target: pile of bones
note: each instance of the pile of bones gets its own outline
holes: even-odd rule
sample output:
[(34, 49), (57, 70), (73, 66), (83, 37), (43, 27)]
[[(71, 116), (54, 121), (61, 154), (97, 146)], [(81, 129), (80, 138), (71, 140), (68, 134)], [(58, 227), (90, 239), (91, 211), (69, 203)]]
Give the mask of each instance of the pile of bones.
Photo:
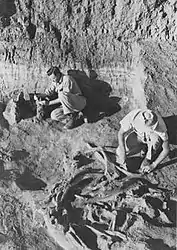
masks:
[[(131, 173), (123, 169), (111, 161), (108, 153), (103, 148), (94, 146), (88, 142), (88, 152), (86, 152), (86, 156), (100, 162), (103, 168), (92, 168), (84, 166), (69, 179), (55, 184), (52, 188), (46, 202), (47, 206), (47, 211), (50, 222), (56, 227), (60, 225), (66, 235), (70, 234), (73, 238), (80, 246), (84, 246), (84, 229), (87, 234), (91, 231), (97, 237), (97, 247), (101, 238), (105, 240), (109, 246), (115, 242), (126, 242), (129, 235), (129, 231), (136, 221), (140, 220), (152, 222), (156, 225), (162, 225), (171, 226), (174, 222), (169, 219), (169, 202), (174, 194), (174, 190), (168, 190), (161, 188), (156, 185), (152, 184), (146, 176), (142, 174)], [(75, 157), (75, 165), (79, 165), (80, 154)]]

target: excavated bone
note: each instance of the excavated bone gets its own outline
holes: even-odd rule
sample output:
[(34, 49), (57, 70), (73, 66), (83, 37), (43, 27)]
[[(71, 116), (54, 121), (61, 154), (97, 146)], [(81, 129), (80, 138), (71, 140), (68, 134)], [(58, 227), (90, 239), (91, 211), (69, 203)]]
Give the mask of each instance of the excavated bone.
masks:
[(125, 193), (126, 192), (130, 189), (132, 189), (132, 184), (134, 187), (135, 183), (136, 185), (137, 179), (133, 179), (132, 177), (131, 181), (131, 183), (129, 177), (127, 180), (127, 178), (125, 179), (121, 179), (119, 182), (120, 186), (115, 188), (114, 189), (110, 191), (102, 197), (97, 197), (89, 199), (88, 200), (88, 201), (86, 202), (91, 203), (102, 201), (106, 202), (112, 199), (121, 193)]
[(135, 215), (131, 214), (128, 214), (127, 212), (127, 217), (122, 227), (120, 227), (120, 230), (123, 232), (127, 232), (127, 231), (134, 223), (135, 222), (137, 217)]
[(88, 249), (87, 247), (81, 239), (77, 234), (72, 226), (70, 226), (66, 236), (67, 236), (68, 239), (69, 237), (72, 242), (72, 246), (76, 246), (78, 250), (81, 249), (85, 250)]
[(137, 205), (135, 205), (132, 211), (132, 212), (137, 213), (141, 213), (139, 214), (143, 213), (147, 214), (150, 218), (154, 218), (155, 216), (155, 209), (153, 209), (153, 208), (149, 203), (148, 205), (144, 199), (140, 199), (137, 201)]
[[(100, 147), (95, 146), (95, 147), (91, 145), (91, 144), (87, 142), (86, 144), (88, 148), (92, 151), (98, 153), (94, 156), (96, 156), (98, 160), (102, 162), (106, 168), (107, 170), (107, 165), (110, 161), (109, 157), (102, 147), (98, 146)], [(130, 178), (145, 179), (149, 181), (150, 183), (154, 184), (156, 183), (153, 183), (150, 177), (152, 173), (151, 172), (149, 173), (132, 173), (126, 170), (120, 166), (118, 165), (120, 164), (115, 163), (114, 165), (116, 169), (123, 173), (124, 174), (128, 177)], [(101, 152), (101, 154), (99, 153), (97, 152)]]
[(109, 230), (114, 231), (115, 230), (116, 222), (117, 211), (113, 211), (112, 214), (112, 216), (111, 221), (109, 226)]
[(87, 143), (87, 146), (97, 159), (102, 163), (103, 163), (104, 167), (105, 167), (104, 174), (105, 175), (109, 174), (108, 173), (108, 169), (107, 164), (108, 164), (107, 162), (107, 158), (105, 153), (101, 147), (97, 147), (95, 148), (90, 145), (92, 144)]
[(122, 239), (123, 241), (127, 241), (127, 237), (128, 239), (127, 234), (126, 236), (123, 232), (115, 231), (105, 230), (105, 233), (109, 234), (109, 235), (118, 237)]
[(158, 219), (161, 223), (166, 224), (172, 224), (172, 223), (168, 218), (166, 214), (162, 211), (161, 212), (158, 208), (159, 215), (160, 214)]
[(126, 235), (124, 233), (116, 231), (117, 232), (113, 232), (109, 230), (105, 230), (104, 232), (99, 230), (93, 227), (95, 226), (91, 225), (93, 226), (89, 225), (86, 225), (89, 229), (93, 231), (97, 236), (104, 236), (108, 239), (112, 239), (111, 238), (116, 236), (116, 237), (120, 238), (124, 241), (128, 240), (127, 239)]
[[(72, 230), (70, 226), (74, 226), (73, 222), (76, 223), (76, 221), (72, 219), (69, 207), (74, 211), (74, 209), (80, 209), (80, 215), (77, 222), (77, 225), (84, 225), (92, 230), (96, 234), (97, 238), (106, 237), (111, 242), (113, 237), (118, 237), (124, 240), (127, 240), (125, 234), (138, 218), (137, 215), (142, 216), (146, 214), (149, 218), (153, 219), (157, 217), (157, 209), (154, 209), (150, 204), (146, 202), (146, 197), (151, 196), (157, 197), (163, 201), (167, 198), (164, 192), (156, 187), (148, 187), (148, 184), (143, 184), (145, 179), (143, 175), (130, 173), (125, 170), (126, 177), (117, 180), (116, 176), (112, 177), (112, 181), (110, 182), (108, 177), (109, 176), (107, 164), (108, 160), (107, 156), (103, 149), (97, 148), (96, 154), (98, 157), (97, 159), (104, 164), (104, 169), (108, 171), (103, 172), (108, 176), (103, 176), (103, 174), (101, 170), (91, 168), (83, 170), (78, 173), (71, 179), (67, 182), (55, 186), (51, 193), (52, 197), (55, 201), (55, 209), (58, 213), (51, 215), (52, 219), (51, 223), (56, 224), (58, 223), (63, 225), (64, 232), (68, 234), (69, 227), (71, 230), (72, 240), (77, 241), (82, 248), (84, 244), (74, 229)], [(126, 210), (126, 218), (121, 226), (116, 225), (118, 210), (122, 208)], [(169, 223), (169, 221), (165, 214), (159, 212), (159, 219), (164, 223)], [(79, 185), (88, 180), (89, 185)], [(122, 235), (117, 229), (123, 231)], [(86, 194), (88, 197), (92, 196), (93, 198), (86, 198)], [(65, 210), (67, 213), (63, 214)]]
[[(105, 167), (105, 171), (104, 174), (107, 174), (108, 170), (108, 166), (107, 168), (108, 162), (109, 160), (107, 155), (104, 150), (101, 146), (97, 147), (92, 147), (90, 143), (86, 143), (87, 147), (89, 148), (91, 152), (93, 152), (95, 157), (101, 162), (103, 163)], [(117, 169), (123, 173), (128, 176), (133, 176), (135, 175), (131, 173), (118, 166), (115, 166)]]

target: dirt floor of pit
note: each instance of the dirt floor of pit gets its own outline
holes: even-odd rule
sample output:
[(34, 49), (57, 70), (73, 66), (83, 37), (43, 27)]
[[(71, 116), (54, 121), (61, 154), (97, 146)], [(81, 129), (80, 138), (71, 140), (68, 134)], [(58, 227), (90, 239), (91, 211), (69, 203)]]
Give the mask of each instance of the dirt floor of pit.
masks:
[[(71, 238), (71, 234), (63, 233), (63, 227), (56, 228), (51, 222), (45, 203), (54, 187), (58, 182), (63, 189), (81, 169), (102, 167), (98, 161), (86, 157), (86, 140), (115, 152), (120, 119), (132, 109), (136, 107), (149, 107), (165, 116), (170, 138), (170, 153), (168, 158), (161, 164), (156, 172), (156, 179), (162, 189), (172, 190), (176, 188), (177, 178), (177, 129), (176, 86), (177, 72), (176, 68), (177, 56), (176, 52), (177, 30), (177, 2), (173, 0), (140, 0), (136, 1), (110, 0), (85, 1), (77, 0), (0, 0), (0, 31), (1, 35), (0, 48), (0, 187), (1, 194), (0, 203), (0, 249), (40, 249), (61, 249), (59, 245), (66, 249), (88, 248), (105, 250), (109, 249), (158, 250), (174, 250), (176, 243), (176, 202), (170, 203), (170, 210), (165, 213), (157, 207), (154, 220), (147, 220), (147, 216), (127, 212), (127, 220), (130, 215), (130, 224), (127, 228), (119, 225), (126, 237), (121, 243), (119, 236), (123, 238), (123, 234), (112, 237), (103, 233), (94, 232), (89, 228), (84, 232), (83, 224), (79, 229), (74, 225), (80, 237), (76, 237), (74, 231), (70, 231), (75, 239)], [(17, 125), (9, 126), (2, 116), (5, 101), (10, 97), (10, 93), (17, 88), (24, 89), (29, 92), (34, 91), (43, 91), (49, 82), (46, 73), (51, 64), (61, 66), (66, 74), (68, 69), (78, 69), (85, 72), (88, 77), (92, 77), (91, 70), (95, 69), (99, 79), (110, 83), (116, 97), (120, 99), (118, 103), (121, 109), (116, 113), (105, 117), (103, 112), (97, 119), (93, 118), (91, 123), (82, 125), (70, 131), (63, 131), (60, 123), (45, 122), (41, 124), (36, 124), (32, 122), (31, 118), (20, 121)], [(87, 241), (85, 236), (90, 232), (92, 237)], [(152, 207), (147, 207), (151, 216)], [(162, 219), (161, 223), (157, 225), (158, 218)], [(142, 200), (144, 206), (148, 205)], [(139, 198), (135, 198), (137, 204)], [(78, 157), (81, 162), (77, 162)], [(123, 218), (123, 214), (118, 214)]]
[[(62, 129), (61, 123), (50, 122), (50, 119), (40, 124), (36, 124), (30, 119), (21, 120), (17, 125), (10, 126), (1, 118), (1, 177), (0, 183), (1, 195), (1, 249), (61, 249), (59, 245), (67, 249), (85, 249), (72, 245), (66, 240), (64, 235), (52, 225), (42, 209), (52, 187), (57, 183), (66, 182), (74, 176), (78, 170), (73, 162), (76, 155), (80, 154), (84, 156), (86, 151), (88, 150), (86, 142), (90, 142), (98, 146), (103, 146), (109, 148), (114, 152), (117, 146), (117, 133), (119, 129), (119, 121), (127, 112), (126, 108), (121, 107), (121, 110), (114, 114), (106, 117), (100, 118), (97, 122), (84, 124), (72, 130), (67, 131)], [(175, 249), (176, 239), (176, 226), (154, 226), (152, 220), (148, 222), (142, 219), (138, 224), (134, 225), (129, 233), (130, 235), (129, 240), (123, 244), (115, 241), (109, 249)], [(171, 152), (169, 157), (160, 166), (156, 172), (156, 177), (159, 182), (159, 187), (171, 190), (176, 188), (177, 178), (177, 172), (176, 163), (177, 161), (175, 141), (171, 145)], [(102, 239), (101, 246), (96, 243), (94, 238), (89, 240), (83, 236), (86, 249), (107, 249), (107, 242)], [(87, 166), (97, 167), (97, 162), (84, 157), (80, 167)], [(174, 207), (171, 215), (173, 222), (176, 220), (176, 204), (174, 201)], [(174, 133), (174, 125), (166, 118), (170, 130), (170, 124)]]

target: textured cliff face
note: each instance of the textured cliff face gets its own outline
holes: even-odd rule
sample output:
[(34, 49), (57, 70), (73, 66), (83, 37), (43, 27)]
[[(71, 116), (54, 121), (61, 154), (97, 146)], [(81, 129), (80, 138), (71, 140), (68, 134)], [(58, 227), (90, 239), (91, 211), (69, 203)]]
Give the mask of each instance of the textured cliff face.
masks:
[[(10, 247), (25, 249), (60, 249), (59, 245), (67, 249), (79, 249), (77, 244), (72, 248), (73, 241), (69, 238), (65, 238), (64, 234), (52, 226), (42, 208), (49, 191), (56, 182), (66, 182), (76, 173), (76, 169), (73, 165), (73, 158), (80, 150), (83, 154), (86, 149), (85, 141), (91, 141), (98, 145), (117, 146), (117, 134), (120, 119), (130, 110), (135, 107), (149, 107), (165, 116), (175, 115), (177, 111), (176, 105), (177, 73), (176, 65), (177, 57), (177, 2), (164, 0), (99, 0), (95, 1), (91, 0), (0, 0), (0, 108), (1, 112), (0, 117), (1, 148), (5, 155), (10, 151), (11, 161), (6, 161), (2, 156), (0, 186), (3, 198), (0, 205), (5, 212), (1, 214), (1, 224), (0, 239), (3, 249)], [(41, 125), (35, 124), (30, 120), (23, 120), (18, 124), (12, 127), (3, 120), (2, 113), (4, 106), (12, 91), (18, 89), (23, 89), (26, 94), (34, 91), (42, 92), (49, 82), (45, 71), (52, 65), (59, 65), (64, 73), (70, 69), (82, 71), (90, 78), (90, 71), (96, 71), (97, 79), (112, 85), (112, 96), (119, 97), (120, 112), (90, 124), (85, 124), (72, 131), (66, 132), (61, 130), (60, 124), (45, 123)], [(116, 240), (110, 243), (110, 238), (106, 240), (102, 239), (102, 245), (99, 249), (127, 249), (157, 249), (158, 243), (162, 249), (175, 249), (175, 232), (174, 225), (170, 227), (163, 226), (159, 229), (154, 225), (147, 226), (145, 221), (139, 218), (132, 228), (126, 230), (130, 235), (125, 244), (119, 244)], [(173, 189), (176, 185), (176, 166), (174, 160), (156, 174), (162, 188)], [(18, 173), (14, 177), (11, 173), (12, 168)], [(43, 191), (39, 190), (47, 185), (48, 190)], [(176, 132), (171, 136), (176, 140)], [(51, 235), (58, 243), (53, 242)], [(172, 121), (172, 128), (176, 127)], [(153, 240), (148, 242), (147, 238)], [(87, 249), (97, 249), (91, 247)]]
[[(109, 82), (116, 90), (122, 94), (129, 95), (130, 99), (135, 99), (134, 105), (145, 105), (152, 102), (143, 91), (144, 87), (151, 89), (151, 82), (158, 82), (152, 88), (159, 88), (159, 82), (163, 86), (161, 91), (165, 92), (163, 88), (171, 88), (171, 81), (174, 81), (176, 76), (175, 65), (176, 55), (175, 50), (176, 42), (176, 1), (169, 1), (75, 1), (18, 1), (1, 1), (1, 42), (0, 46), (1, 58), (1, 89), (11, 89), (17, 87), (24, 87), (30, 89), (41, 89), (47, 84), (47, 80), (45, 76), (45, 71), (51, 64), (56, 65), (60, 65), (64, 70), (71, 69), (94, 69), (97, 73), (99, 77)], [(167, 90), (172, 98), (174, 97), (174, 90)], [(165, 99), (168, 104), (168, 93), (166, 93)], [(135, 89), (142, 88), (138, 94)], [(156, 100), (156, 92), (152, 90), (153, 94)], [(125, 84), (128, 89), (125, 92)]]
[(1, 27), (3, 47), (6, 52), (6, 59), (13, 63), (19, 63), (25, 60), (30, 62), (37, 63), (37, 65), (44, 64), (59, 63), (70, 66), (77, 63), (90, 67), (99, 67), (107, 65), (129, 62), (131, 59), (131, 53), (129, 54), (133, 42), (152, 39), (154, 41), (156, 38), (158, 42), (167, 41), (171, 42), (176, 40), (176, 1), (169, 1), (96, 1), (29, 1), (22, 1), (1, 1)]

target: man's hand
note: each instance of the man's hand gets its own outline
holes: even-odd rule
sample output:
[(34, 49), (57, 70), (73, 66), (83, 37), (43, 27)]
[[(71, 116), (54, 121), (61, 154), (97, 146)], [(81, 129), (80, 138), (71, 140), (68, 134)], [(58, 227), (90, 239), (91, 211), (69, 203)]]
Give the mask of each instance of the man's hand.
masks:
[(49, 105), (49, 100), (41, 100), (43, 101), (38, 101), (39, 106), (40, 105), (47, 106)]
[(157, 164), (153, 163), (149, 165), (145, 165), (141, 167), (141, 172), (144, 173), (150, 173), (155, 167), (156, 169), (156, 165)]

